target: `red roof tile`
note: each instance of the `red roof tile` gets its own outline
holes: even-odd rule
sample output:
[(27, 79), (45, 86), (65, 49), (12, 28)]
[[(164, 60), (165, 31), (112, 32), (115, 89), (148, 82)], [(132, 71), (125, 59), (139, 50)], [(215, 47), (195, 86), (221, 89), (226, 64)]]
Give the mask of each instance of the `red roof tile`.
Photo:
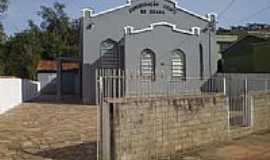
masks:
[[(39, 62), (37, 69), (37, 71), (55, 71), (56, 73), (57, 69), (57, 61), (51, 60), (43, 60)], [(74, 70), (78, 70), (80, 66), (79, 65), (78, 63), (68, 62), (64, 62), (66, 63), (62, 63), (63, 70), (65, 71)]]

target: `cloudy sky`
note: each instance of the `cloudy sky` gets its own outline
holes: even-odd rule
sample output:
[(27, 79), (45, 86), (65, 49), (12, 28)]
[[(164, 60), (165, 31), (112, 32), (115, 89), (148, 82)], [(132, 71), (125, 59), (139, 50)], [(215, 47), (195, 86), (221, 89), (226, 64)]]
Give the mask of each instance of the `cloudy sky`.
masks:
[[(236, 0), (233, 4), (219, 19), (219, 26), (228, 27), (232, 25), (243, 24), (251, 22), (266, 23), (270, 23), (270, 0)], [(39, 10), (41, 5), (50, 6), (57, 0), (10, 0), (9, 10), (6, 14), (1, 20), (4, 24), (6, 32), (10, 35), (25, 29), (27, 26), (27, 20), (30, 19), (34, 20), (38, 25), (41, 20), (37, 15), (37, 11)], [(127, 0), (59, 0), (57, 1), (66, 4), (66, 11), (71, 17), (76, 18), (80, 16), (80, 10), (86, 7), (90, 7), (94, 8), (97, 12), (126, 3)], [(228, 6), (232, 0), (178, 0), (179, 6), (183, 7), (200, 14), (204, 15), (211, 12), (220, 13)]]

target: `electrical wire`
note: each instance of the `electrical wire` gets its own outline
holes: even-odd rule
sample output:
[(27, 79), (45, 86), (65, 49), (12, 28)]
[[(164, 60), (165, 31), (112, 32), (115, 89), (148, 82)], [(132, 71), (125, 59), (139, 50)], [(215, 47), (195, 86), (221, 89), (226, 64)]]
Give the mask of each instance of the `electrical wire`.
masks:
[(222, 10), (221, 11), (218, 15), (218, 18), (221, 18), (233, 5), (236, 1), (237, 0), (231, 0), (229, 4)]

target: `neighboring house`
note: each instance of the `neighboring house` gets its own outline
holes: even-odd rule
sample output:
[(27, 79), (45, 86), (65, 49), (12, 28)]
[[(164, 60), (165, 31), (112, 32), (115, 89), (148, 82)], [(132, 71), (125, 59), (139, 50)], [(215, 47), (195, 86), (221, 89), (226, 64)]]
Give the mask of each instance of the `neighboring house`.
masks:
[(222, 51), (226, 50), (228, 48), (232, 45), (237, 41), (238, 41), (239, 36), (238, 35), (228, 34), (219, 34), (216, 36), (217, 42), (217, 54), (215, 60), (216, 58), (216, 62), (218, 62), (218, 71), (221, 72), (222, 68)]
[[(161, 72), (169, 80), (168, 83), (177, 81), (177, 83), (188, 83), (189, 77), (194, 77), (202, 79), (207, 79), (217, 71), (217, 63), (215, 58), (216, 48), (215, 23), (216, 17), (213, 13), (206, 16), (202, 16), (187, 10), (177, 5), (176, 1), (172, 0), (131, 0), (126, 4), (100, 13), (96, 13), (91, 9), (83, 9), (82, 34), (82, 49), (83, 67), (82, 75), (83, 83), (83, 101), (86, 103), (96, 103), (97, 90), (96, 79), (96, 70), (101, 68), (110, 69), (119, 69), (127, 73), (126, 75), (139, 73), (143, 77), (142, 81), (151, 81), (153, 89), (158, 88), (161, 83), (157, 77)], [(128, 95), (137, 88), (129, 83), (125, 90), (125, 94)], [(203, 80), (191, 86), (200, 90)]]
[(247, 31), (247, 34), (256, 36), (264, 38), (270, 38), (270, 30), (269, 29), (267, 30), (263, 30), (251, 31)]
[[(52, 94), (56, 95), (57, 93), (57, 72), (58, 62), (54, 60), (43, 60), (38, 64), (37, 71), (37, 76), (41, 86), (41, 93), (44, 94)], [(63, 63), (62, 66), (62, 92), (63, 94), (74, 95), (80, 94), (80, 83), (79, 64), (77, 63)]]
[(222, 71), (225, 73), (270, 73), (270, 65), (269, 61), (270, 57), (270, 41), (264, 38), (259, 37), (250, 35), (248, 35), (238, 41), (222, 53), (222, 62), (223, 60), (222, 67)]

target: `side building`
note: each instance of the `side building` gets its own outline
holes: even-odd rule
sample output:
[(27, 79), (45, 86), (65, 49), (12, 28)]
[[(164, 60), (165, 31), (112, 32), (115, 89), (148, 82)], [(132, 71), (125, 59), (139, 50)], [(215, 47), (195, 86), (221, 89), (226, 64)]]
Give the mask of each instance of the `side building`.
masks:
[(230, 47), (236, 42), (238, 41), (239, 37), (239, 36), (235, 34), (236, 35), (232, 34), (217, 34), (216, 38), (217, 40), (217, 53), (215, 58), (218, 66), (218, 72), (222, 72), (222, 52), (224, 51)]
[(268, 39), (255, 36), (251, 35), (248, 35), (235, 43), (230, 47), (222, 52), (222, 71), (225, 73), (270, 73), (270, 65), (269, 61), (270, 57), (270, 40)]
[[(37, 76), (39, 83), (40, 81), (41, 89), (41, 94), (46, 95), (56, 95), (57, 93), (57, 89), (59, 84), (59, 80), (57, 78), (58, 62), (55, 60), (41, 60), (38, 65), (37, 70)], [(80, 78), (79, 69), (80, 67), (78, 63), (63, 63), (62, 66), (62, 83), (61, 88), (63, 95), (80, 95)]]

